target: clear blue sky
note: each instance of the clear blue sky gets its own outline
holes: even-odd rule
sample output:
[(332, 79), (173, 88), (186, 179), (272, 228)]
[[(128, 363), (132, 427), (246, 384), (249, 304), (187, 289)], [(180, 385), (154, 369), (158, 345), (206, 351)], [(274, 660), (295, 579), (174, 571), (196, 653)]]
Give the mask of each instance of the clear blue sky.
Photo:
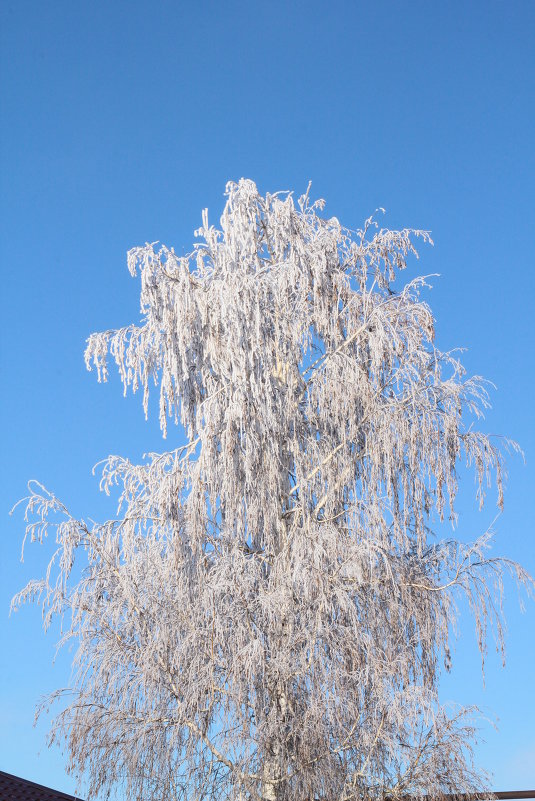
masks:
[[(42, 572), (47, 549), (31, 548), (24, 565), (19, 564), (22, 519), (6, 512), (24, 493), (27, 478), (40, 478), (81, 515), (98, 517), (107, 513), (90, 472), (94, 463), (112, 452), (139, 458), (144, 451), (162, 448), (156, 419), (144, 424), (139, 398), (123, 399), (117, 381), (101, 387), (82, 365), (83, 342), (90, 332), (138, 320), (138, 285), (126, 274), (126, 249), (153, 239), (188, 250), (203, 207), (218, 217), (226, 180), (252, 177), (263, 190), (304, 189), (312, 179), (314, 195), (327, 198), (327, 213), (356, 228), (378, 205), (387, 208), (386, 225), (431, 228), (435, 244), (410, 271), (442, 274), (429, 298), (436, 314), (441, 347), (465, 346), (468, 371), (483, 374), (498, 385), (485, 428), (517, 438), (526, 451), (526, 465), (512, 458), (505, 514), (498, 520), (496, 551), (521, 561), (535, 574), (533, 491), (535, 480), (533, 319), (535, 2), (526, 2), (266, 2), (100, 2), (3, 0), (1, 12), (2, 171), (2, 492), (0, 720), (0, 769), (73, 792), (60, 751), (45, 749), (46, 723), (32, 729), (33, 708), (40, 694), (69, 682), (69, 653), (51, 667), (55, 638), (41, 635), (39, 610), (29, 607), (8, 619), (9, 599), (28, 578)], [(477, 760), (495, 773), (496, 789), (535, 787), (535, 603), (522, 615), (508, 586), (509, 644), (507, 669), (491, 651), (483, 690), (471, 621), (463, 620), (453, 675), (444, 686), (444, 697), (480, 704), (490, 718), (499, 718), (499, 731), (485, 723)], [(472, 483), (460, 500), (460, 537), (472, 538), (483, 532), (494, 515), (493, 498), (482, 515), (472, 513)]]

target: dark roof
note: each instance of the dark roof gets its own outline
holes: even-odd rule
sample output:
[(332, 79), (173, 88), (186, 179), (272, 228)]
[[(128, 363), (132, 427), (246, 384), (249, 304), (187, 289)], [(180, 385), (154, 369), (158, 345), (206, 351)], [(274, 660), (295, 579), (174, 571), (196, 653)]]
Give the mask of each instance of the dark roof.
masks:
[(79, 798), (35, 783), (19, 777), (0, 771), (0, 801), (82, 801)]

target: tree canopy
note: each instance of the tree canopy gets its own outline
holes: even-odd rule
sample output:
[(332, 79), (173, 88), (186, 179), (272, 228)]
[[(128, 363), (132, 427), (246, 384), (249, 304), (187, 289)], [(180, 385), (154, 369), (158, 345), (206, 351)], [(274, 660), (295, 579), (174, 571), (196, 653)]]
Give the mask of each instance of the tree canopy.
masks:
[[(489, 532), (470, 545), (436, 536), (432, 528), (448, 518), (454, 525), (459, 466), (464, 462), (474, 470), (480, 506), (492, 481), (503, 504), (502, 454), (495, 440), (475, 427), (488, 403), (485, 381), (466, 377), (458, 358), (435, 347), (433, 314), (420, 297), (426, 279), (415, 278), (399, 289), (396, 279), (419, 240), (431, 241), (427, 231), (381, 229), (372, 217), (356, 232), (322, 216), (323, 202), (281, 193), (261, 195), (252, 180), (228, 183), (220, 230), (210, 224), (205, 210), (194, 251), (182, 257), (166, 247), (147, 244), (128, 253), (129, 272), (140, 273), (142, 324), (90, 336), (85, 363), (106, 381), (109, 359), (115, 362), (126, 390), (141, 391), (146, 413), (152, 383), (158, 391), (160, 422), (165, 436), (169, 421), (183, 425), (188, 443), (165, 453), (150, 453), (140, 465), (114, 455), (103, 464), (101, 488), (119, 495), (118, 517), (96, 525), (73, 517), (56, 496), (34, 484), (27, 504), (27, 535), (40, 540), (53, 525), (58, 546), (45, 579), (29, 584), (13, 602), (40, 599), (47, 625), (55, 615), (66, 616), (65, 640), (77, 643), (74, 683), (53, 725), (52, 738), (66, 738), (72, 771), (89, 774), (92, 795), (121, 784), (130, 799), (334, 801), (478, 790), (486, 785), (471, 759), (474, 710), (445, 708), (437, 696), (440, 671), (451, 666), (450, 641), (460, 598), (468, 599), (483, 656), (489, 623), (503, 648), (501, 597), (504, 571), (529, 586), (530, 579), (518, 564), (488, 556)], [(83, 574), (71, 572), (79, 560)]]

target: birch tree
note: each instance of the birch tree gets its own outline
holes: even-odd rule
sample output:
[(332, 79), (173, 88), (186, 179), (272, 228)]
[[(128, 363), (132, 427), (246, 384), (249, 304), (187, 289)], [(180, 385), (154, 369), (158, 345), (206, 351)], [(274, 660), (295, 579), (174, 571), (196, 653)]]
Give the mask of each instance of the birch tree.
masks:
[(45, 628), (58, 615), (64, 622), (64, 641), (76, 643), (72, 686), (52, 697), (61, 703), (50, 737), (66, 743), (72, 772), (89, 776), (91, 798), (120, 785), (125, 799), (280, 801), (346, 801), (484, 789), (485, 779), (473, 764), (474, 710), (445, 708), (437, 695), (440, 673), (451, 666), (451, 641), (459, 603), (470, 605), (483, 658), (490, 629), (503, 651), (502, 582), (505, 572), (529, 586), (530, 579), (519, 565), (488, 555), (489, 532), (469, 545), (435, 534), (446, 519), (455, 527), (459, 468), (465, 463), (475, 473), (477, 502), (481, 507), (491, 484), (502, 507), (503, 459), (496, 441), (476, 428), (488, 403), (485, 381), (467, 377), (457, 357), (434, 346), (434, 316), (420, 297), (426, 279), (416, 277), (398, 290), (399, 276), (418, 241), (430, 242), (428, 231), (383, 229), (371, 218), (356, 232), (323, 215), (324, 202), (282, 193), (261, 195), (251, 180), (229, 183), (219, 229), (210, 224), (205, 210), (194, 249), (187, 257), (151, 243), (128, 252), (128, 270), (141, 278), (141, 324), (90, 336), (85, 355), (87, 367), (106, 382), (109, 362), (115, 362), (125, 388), (140, 391), (147, 414), (151, 387), (155, 388), (163, 435), (170, 423), (182, 425), (188, 443), (162, 453), (150, 453), (141, 464), (113, 455), (102, 464), (101, 489), (118, 497), (118, 517), (98, 524), (75, 518), (55, 495), (33, 483), (27, 502), (27, 536), (40, 542), (53, 527), (57, 546), (44, 580), (32, 582), (14, 599), (14, 606), (31, 599), (42, 604)]

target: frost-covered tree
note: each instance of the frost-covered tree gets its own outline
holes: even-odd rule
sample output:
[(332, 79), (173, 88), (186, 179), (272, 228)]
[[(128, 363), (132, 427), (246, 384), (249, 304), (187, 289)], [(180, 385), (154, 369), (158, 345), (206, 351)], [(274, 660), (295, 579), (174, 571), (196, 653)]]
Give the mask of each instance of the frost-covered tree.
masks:
[(529, 585), (529, 578), (518, 565), (486, 556), (489, 534), (468, 546), (432, 533), (445, 517), (455, 523), (458, 466), (465, 461), (475, 472), (479, 505), (492, 478), (502, 505), (502, 457), (493, 440), (473, 427), (488, 402), (483, 380), (465, 377), (458, 359), (435, 348), (433, 315), (418, 295), (426, 282), (419, 277), (395, 292), (393, 280), (428, 232), (380, 230), (372, 218), (356, 233), (321, 215), (323, 203), (285, 193), (261, 196), (252, 181), (230, 182), (220, 230), (210, 225), (205, 211), (194, 252), (181, 258), (171, 249), (146, 245), (128, 253), (130, 273), (140, 272), (142, 324), (90, 336), (85, 363), (106, 381), (108, 355), (116, 362), (125, 389), (142, 390), (146, 412), (152, 382), (158, 387), (160, 423), (165, 435), (169, 419), (185, 427), (187, 445), (161, 454), (151, 453), (141, 465), (113, 455), (103, 465), (101, 489), (119, 494), (118, 518), (97, 525), (73, 518), (56, 497), (35, 484), (27, 503), (27, 534), (39, 541), (54, 525), (58, 546), (44, 581), (31, 583), (13, 602), (41, 599), (46, 626), (54, 616), (65, 617), (65, 639), (77, 645), (73, 683), (53, 725), (52, 740), (66, 738), (72, 772), (88, 774), (92, 795), (121, 784), (125, 799), (339, 801), (482, 789), (482, 777), (473, 766), (470, 747), (474, 733), (471, 710), (449, 711), (438, 700), (437, 685), (442, 666), (450, 669), (450, 641), (459, 599), (468, 599), (483, 656), (489, 623), (503, 648), (500, 602), (504, 570)]

